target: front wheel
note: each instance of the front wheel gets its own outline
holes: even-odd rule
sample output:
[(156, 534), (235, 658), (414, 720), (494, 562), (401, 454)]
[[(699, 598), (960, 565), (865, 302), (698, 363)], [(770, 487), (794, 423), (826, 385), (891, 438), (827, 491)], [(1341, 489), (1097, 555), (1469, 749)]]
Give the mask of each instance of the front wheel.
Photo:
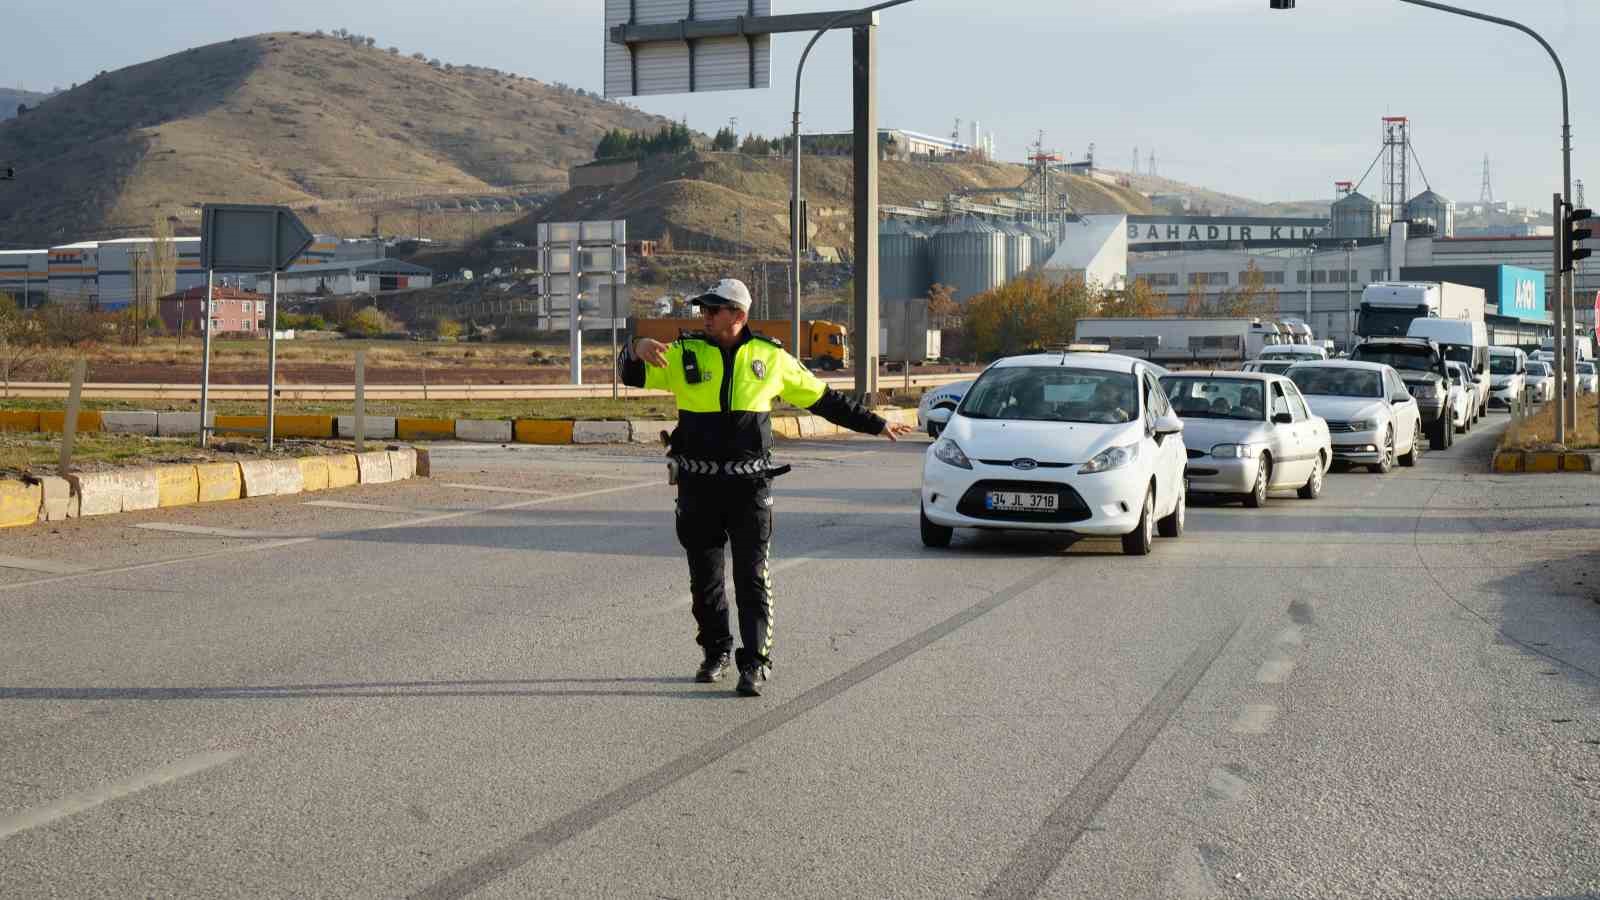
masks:
[(1150, 554), (1154, 541), (1154, 492), (1151, 488), (1146, 495), (1138, 524), (1132, 532), (1122, 536), (1122, 548), (1126, 555), (1142, 556)]
[(1318, 499), (1323, 489), (1326, 466), (1324, 458), (1319, 454), (1310, 477), (1306, 483), (1298, 489), (1297, 494), (1300, 499), (1313, 500)]
[(1267, 503), (1271, 472), (1270, 459), (1266, 454), (1262, 454), (1258, 461), (1258, 470), (1256, 479), (1250, 492), (1244, 495), (1243, 501), (1246, 508), (1260, 508)]
[(1399, 457), (1399, 465), (1406, 467), (1414, 467), (1417, 463), (1421, 451), (1422, 429), (1419, 421), (1415, 427), (1412, 443), (1407, 453)]
[(1180, 487), (1176, 505), (1173, 512), (1158, 521), (1157, 526), (1159, 535), (1164, 538), (1178, 538), (1182, 536), (1185, 527), (1186, 511), (1186, 491)]
[(1392, 431), (1386, 433), (1384, 449), (1379, 463), (1368, 466), (1369, 470), (1375, 474), (1383, 475), (1391, 472), (1395, 464), (1395, 443)]
[(934, 523), (926, 516), (925, 511), (919, 508), (921, 541), (925, 547), (934, 548), (947, 548), (952, 540), (954, 529)]

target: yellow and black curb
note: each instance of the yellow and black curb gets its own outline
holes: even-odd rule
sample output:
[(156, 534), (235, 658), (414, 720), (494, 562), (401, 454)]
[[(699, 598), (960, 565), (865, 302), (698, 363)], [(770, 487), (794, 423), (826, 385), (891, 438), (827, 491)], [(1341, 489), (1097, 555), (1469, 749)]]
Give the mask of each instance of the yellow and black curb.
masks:
[(286, 496), (365, 484), (389, 483), (432, 474), (427, 449), (396, 447), (360, 453), (131, 468), (20, 480), (0, 480), (0, 528), (77, 518), (268, 496)]
[[(364, 438), (374, 440), (456, 440), (485, 443), (549, 444), (656, 443), (660, 432), (675, 427), (671, 420), (579, 420), (539, 419), (485, 420), (368, 416), (364, 420)], [(196, 435), (199, 429), (199, 414), (144, 411), (86, 411), (78, 414), (77, 433), (113, 433), (170, 436)], [(354, 416), (277, 415), (274, 422), (274, 435), (279, 438), (346, 439), (354, 437)], [(817, 416), (772, 416), (773, 435), (793, 439), (838, 436), (852, 433)], [(0, 412), (0, 431), (58, 433), (63, 430), (65, 415), (59, 411)], [(264, 434), (267, 426), (266, 416), (213, 415), (210, 419), (213, 434)], [(914, 409), (882, 409), (877, 412), (893, 422), (915, 425)]]
[(1534, 474), (1600, 472), (1600, 452), (1588, 451), (1527, 451), (1502, 449), (1495, 452), (1491, 471), (1497, 474), (1529, 473)]

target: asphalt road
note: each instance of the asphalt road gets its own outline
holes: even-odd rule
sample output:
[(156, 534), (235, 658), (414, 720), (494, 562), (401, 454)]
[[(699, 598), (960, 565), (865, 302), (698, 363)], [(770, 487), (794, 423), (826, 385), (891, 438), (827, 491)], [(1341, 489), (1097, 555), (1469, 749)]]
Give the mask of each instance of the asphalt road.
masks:
[(1499, 413), (1472, 435), (1392, 475), (1334, 474), (1318, 502), (1280, 495), (1264, 510), (1192, 504), (1187, 535), (1134, 560), (1109, 541), (1059, 542), (961, 532), (946, 552), (920, 547), (914, 493), (925, 443), (860, 440), (782, 445), (796, 472), (778, 481), (776, 659), (771, 690), (758, 700), (690, 681), (698, 656), (662, 468), (649, 448), (436, 447), (432, 480), (18, 530), (0, 537), (0, 888), (5, 897), (685, 897), (753, 895), (816, 897), (1578, 896), (1600, 892), (1600, 483), (1591, 476), (1484, 475)]

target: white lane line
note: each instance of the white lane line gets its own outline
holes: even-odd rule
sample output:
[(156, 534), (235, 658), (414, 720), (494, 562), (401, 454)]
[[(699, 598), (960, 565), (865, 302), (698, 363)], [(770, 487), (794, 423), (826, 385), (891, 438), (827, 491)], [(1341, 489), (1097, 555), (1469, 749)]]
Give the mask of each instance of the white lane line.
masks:
[(412, 514), (420, 511), (413, 508), (374, 504), (369, 504), (341, 501), (317, 500), (319, 501), (307, 501), (302, 505), (333, 509)]
[(283, 537), (283, 535), (264, 532), (204, 526), (170, 523), (141, 523), (131, 527), (148, 530), (208, 536), (254, 539), (267, 539)]
[(1285, 682), (1295, 667), (1295, 662), (1287, 658), (1278, 657), (1264, 661), (1257, 673), (1257, 682), (1265, 684), (1280, 684)]
[[(639, 476), (630, 476), (612, 475), (592, 473), (570, 473), (577, 477), (606, 480), (629, 481), (636, 481)], [(664, 470), (666, 461), (662, 460), (659, 464)], [(665, 484), (665, 476), (663, 476), (659, 483)], [(656, 465), (653, 461), (649, 464)]]
[(53, 574), (73, 574), (85, 571), (84, 567), (50, 561), (0, 555), (0, 568), (9, 568)]
[(1276, 643), (1291, 646), (1301, 646), (1303, 643), (1303, 635), (1300, 626), (1291, 626), (1280, 633), (1275, 639)]
[[(329, 532), (323, 535), (276, 540), (170, 559), (88, 570), (62, 575), (0, 585), (0, 593), (81, 579), (87, 577), (127, 573), (161, 568), (220, 557), (284, 548), (317, 541), (336, 538), (342, 532)], [(552, 497), (529, 500), (478, 509), (459, 511), (372, 527), (366, 530), (383, 530), (427, 524), (488, 513), (519, 509), (540, 505), (595, 496), (653, 486), (665, 486), (664, 481), (643, 481), (614, 487)]]
[(1269, 731), (1278, 714), (1278, 707), (1270, 704), (1252, 704), (1244, 707), (1230, 726), (1230, 731), (1237, 734), (1260, 735)]
[(192, 756), (130, 778), (69, 795), (51, 804), (0, 817), (0, 841), (11, 836), (91, 809), (110, 801), (171, 782), (230, 761), (240, 755), (241, 751), (213, 751)]
[(1250, 794), (1250, 784), (1242, 778), (1224, 768), (1219, 767), (1211, 770), (1208, 777), (1207, 790), (1214, 798), (1222, 800), (1235, 801), (1248, 798)]
[(460, 483), (441, 483), (441, 486), (466, 490), (538, 496), (550, 496), (555, 492), (530, 489)]

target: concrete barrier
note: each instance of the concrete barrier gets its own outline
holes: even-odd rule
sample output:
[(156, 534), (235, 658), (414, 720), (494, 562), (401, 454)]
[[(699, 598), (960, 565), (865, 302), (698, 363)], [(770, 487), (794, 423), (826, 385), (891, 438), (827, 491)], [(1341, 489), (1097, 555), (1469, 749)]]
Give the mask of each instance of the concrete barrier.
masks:
[(1560, 471), (1562, 453), (1550, 451), (1530, 451), (1524, 453), (1524, 472), (1546, 474)]
[(108, 433), (118, 433), (148, 435), (156, 435), (158, 431), (158, 416), (157, 412), (135, 411), (106, 411), (101, 413), (102, 423), (102, 430)]
[(390, 478), (394, 481), (406, 480), (416, 476), (416, 455), (414, 450), (410, 448), (402, 448), (400, 449), (387, 451), (390, 459)]
[(326, 457), (307, 457), (296, 460), (301, 470), (304, 492), (314, 492), (326, 490), (329, 485), (329, 467)]
[(354, 486), (360, 483), (360, 478), (357, 460), (355, 454), (340, 454), (332, 456), (325, 457), (328, 473), (328, 481), (327, 485), (329, 489)]
[(241, 499), (243, 491), (242, 473), (238, 463), (202, 463), (195, 466), (198, 483), (198, 501), (202, 503)]
[[(157, 412), (157, 435), (164, 436), (198, 435), (200, 428), (200, 417), (198, 412)], [(215, 413), (208, 413), (208, 420), (214, 427), (216, 418)]]
[(0, 432), (8, 431), (35, 432), (40, 432), (40, 414), (36, 411), (0, 411)]
[(274, 437), (316, 439), (328, 439), (334, 436), (334, 417), (323, 415), (274, 415)]
[(394, 481), (391, 459), (387, 451), (373, 451), (355, 454), (359, 475), (359, 484), (371, 484), (388, 483)]
[(514, 424), (514, 440), (519, 443), (546, 444), (569, 444), (573, 442), (574, 422), (567, 420), (516, 420)]
[(13, 480), (0, 480), (0, 528), (23, 526), (35, 524), (39, 519), (42, 506), (42, 487), (38, 484), (30, 484)]
[(630, 439), (632, 443), (659, 444), (661, 431), (671, 432), (676, 426), (676, 421), (670, 420), (627, 420), (630, 428)]
[(158, 506), (162, 508), (195, 504), (199, 502), (199, 481), (195, 466), (191, 465), (161, 466), (155, 469), (158, 486)]
[(458, 440), (475, 442), (498, 443), (508, 443), (512, 441), (514, 434), (513, 422), (508, 420), (501, 421), (489, 420), (455, 420), (454, 437)]
[(773, 416), (771, 420), (772, 432), (774, 436), (794, 439), (800, 437), (799, 417), (789, 416)]
[[(65, 411), (40, 411), (39, 416), (39, 431), (44, 432), (52, 432), (59, 433), (64, 430), (65, 418)], [(76, 433), (97, 432), (101, 430), (102, 420), (102, 412), (92, 411), (80, 411), (77, 422)]]
[(53, 522), (78, 517), (80, 513), (79, 498), (73, 491), (71, 485), (65, 478), (46, 476), (38, 479), (43, 495), (40, 517), (42, 521)]
[(158, 508), (160, 503), (160, 487), (154, 468), (68, 475), (67, 479), (80, 499), (80, 514), (85, 517)]
[(1493, 461), (1493, 471), (1497, 473), (1515, 473), (1524, 471), (1524, 454), (1520, 451), (1508, 451), (1502, 450), (1496, 452)]
[(399, 417), (396, 421), (396, 438), (402, 440), (437, 439), (449, 440), (455, 438), (455, 421), (450, 419), (431, 419)]
[[(383, 440), (391, 440), (396, 438), (396, 418), (391, 416), (369, 416), (364, 419), (364, 439)], [(344, 438), (354, 438), (355, 417), (351, 415), (337, 417), (337, 435)]]
[(243, 483), (243, 496), (247, 498), (266, 496), (281, 496), (299, 494), (303, 489), (303, 480), (300, 468), (296, 460), (245, 460), (238, 463)]
[(628, 443), (631, 439), (631, 430), (627, 421), (574, 421), (573, 426), (572, 442), (578, 444), (613, 443)]
[(262, 415), (215, 415), (212, 420), (213, 432), (219, 434), (246, 434), (261, 437), (265, 435), (266, 429), (266, 417)]
[(1571, 452), (1563, 454), (1562, 461), (1562, 470), (1568, 472), (1587, 472), (1592, 471), (1593, 455), (1588, 453)]

